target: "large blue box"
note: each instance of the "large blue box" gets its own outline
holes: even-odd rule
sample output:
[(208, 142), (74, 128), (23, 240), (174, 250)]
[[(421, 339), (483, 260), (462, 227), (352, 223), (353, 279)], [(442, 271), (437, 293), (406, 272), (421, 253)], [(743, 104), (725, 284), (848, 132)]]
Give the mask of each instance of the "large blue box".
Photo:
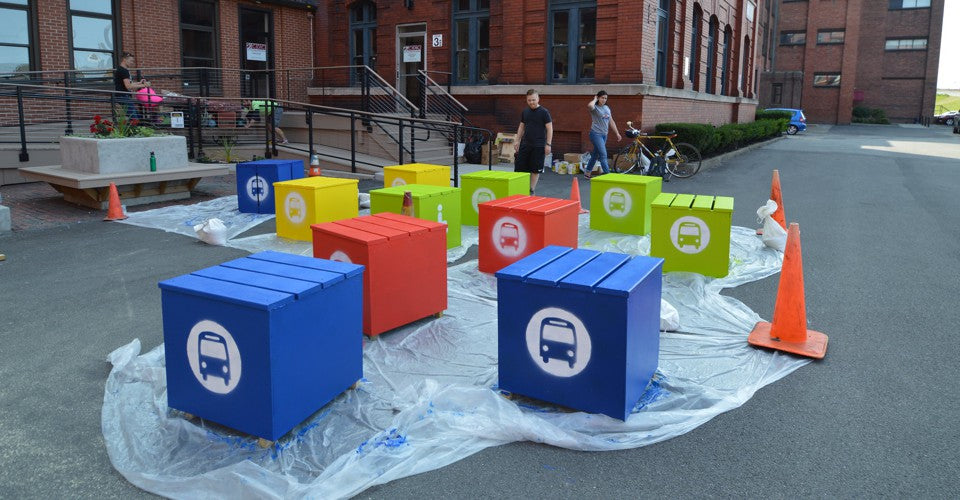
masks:
[(160, 282), (166, 362), (168, 406), (268, 440), (278, 439), (362, 377), (362, 266), (277, 252), (263, 252)]
[(659, 327), (663, 259), (556, 246), (549, 246), (498, 271), (499, 385), (501, 389), (584, 411), (626, 420), (657, 368), (659, 344)]
[(265, 159), (261, 160), (238, 163), (236, 167), (237, 192), (239, 211), (243, 213), (275, 213), (274, 195), (272, 187), (274, 182), (304, 178), (304, 160), (277, 159)]

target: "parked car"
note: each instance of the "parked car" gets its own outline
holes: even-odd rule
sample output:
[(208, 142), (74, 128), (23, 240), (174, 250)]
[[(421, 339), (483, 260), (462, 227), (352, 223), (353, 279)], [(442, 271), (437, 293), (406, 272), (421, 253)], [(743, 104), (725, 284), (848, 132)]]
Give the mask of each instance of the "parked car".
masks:
[(794, 113), (787, 128), (787, 135), (794, 135), (799, 132), (806, 130), (806, 118), (801, 109), (781, 108), (768, 108), (764, 111), (786, 111)]
[(939, 124), (953, 125), (957, 122), (958, 114), (960, 114), (960, 110), (955, 111), (948, 111), (934, 116), (935, 122)]

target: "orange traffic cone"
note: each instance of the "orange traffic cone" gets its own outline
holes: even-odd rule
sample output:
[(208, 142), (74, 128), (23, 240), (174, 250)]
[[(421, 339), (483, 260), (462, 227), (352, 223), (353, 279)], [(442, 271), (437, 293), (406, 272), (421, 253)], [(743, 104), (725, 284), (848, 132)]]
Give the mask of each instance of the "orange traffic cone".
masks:
[(826, 353), (828, 338), (826, 334), (807, 329), (799, 224), (791, 223), (789, 228), (772, 324), (768, 322), (758, 322), (748, 337), (748, 343), (755, 346), (771, 348), (822, 360)]
[(309, 176), (313, 177), (314, 176), (322, 176), (322, 171), (319, 160), (319, 155), (313, 154), (311, 157), (309, 171)]
[[(770, 199), (777, 203), (777, 210), (770, 216), (786, 230), (787, 226), (785, 222), (785, 218), (783, 206), (781, 189), (779, 175), (779, 171), (775, 168), (772, 179)], [(760, 235), (764, 234), (762, 228), (757, 230), (756, 234)]]
[(572, 184), (570, 198), (571, 200), (576, 201), (579, 207), (579, 214), (589, 213), (589, 210), (583, 208), (580, 198), (578, 179), (575, 176), (572, 180)]
[(121, 204), (117, 188), (114, 182), (110, 183), (108, 212), (107, 217), (103, 220), (107, 221), (118, 220), (122, 220), (127, 218), (127, 216), (123, 214), (123, 210)]
[(409, 191), (405, 191), (404, 194), (401, 210), (401, 215), (405, 215), (407, 216), (414, 217), (414, 210), (412, 197), (412, 193)]

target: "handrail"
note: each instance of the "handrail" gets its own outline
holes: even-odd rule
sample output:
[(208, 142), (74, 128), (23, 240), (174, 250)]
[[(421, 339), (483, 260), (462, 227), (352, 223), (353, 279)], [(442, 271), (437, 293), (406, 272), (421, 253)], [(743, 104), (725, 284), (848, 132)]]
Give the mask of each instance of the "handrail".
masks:
[(466, 113), (469, 109), (458, 100), (454, 97), (441, 86), (434, 80), (423, 70), (418, 69), (418, 73), (424, 76), (427, 82), (432, 84), (440, 89), (441, 92), (458, 106)]

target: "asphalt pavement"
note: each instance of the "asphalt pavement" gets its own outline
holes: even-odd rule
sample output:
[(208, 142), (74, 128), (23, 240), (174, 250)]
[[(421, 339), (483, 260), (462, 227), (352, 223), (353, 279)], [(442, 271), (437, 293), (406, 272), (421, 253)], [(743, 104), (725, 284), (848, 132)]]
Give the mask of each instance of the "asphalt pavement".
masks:
[[(878, 497), (953, 498), (960, 489), (960, 444), (958, 342), (960, 279), (960, 138), (945, 127), (873, 126), (813, 126), (804, 134), (779, 139), (722, 161), (694, 177), (664, 184), (664, 191), (734, 196), (733, 224), (755, 228), (755, 210), (769, 197), (771, 170), (779, 168), (787, 221), (800, 223), (808, 326), (831, 337), (826, 357), (758, 391), (744, 406), (720, 415), (685, 435), (644, 448), (613, 452), (578, 452), (527, 442), (491, 448), (443, 468), (372, 488), (359, 495), (364, 498), (480, 497), (589, 498), (642, 497)], [(111, 467), (99, 427), (108, 352), (139, 337), (146, 351), (162, 342), (159, 281), (245, 255), (242, 250), (210, 246), (188, 237), (123, 224), (90, 221), (0, 235), (0, 309), (0, 498), (135, 498), (151, 496), (128, 483)], [(772, 318), (778, 276), (726, 290), (766, 319)], [(539, 195), (566, 197), (572, 177), (546, 173), (538, 190)], [(589, 189), (581, 179), (581, 195), (588, 204)]]

